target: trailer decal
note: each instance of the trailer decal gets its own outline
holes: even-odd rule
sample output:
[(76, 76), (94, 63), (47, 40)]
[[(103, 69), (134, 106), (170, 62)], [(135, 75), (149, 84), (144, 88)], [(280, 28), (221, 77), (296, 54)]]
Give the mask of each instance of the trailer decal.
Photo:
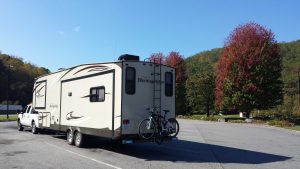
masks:
[(81, 69), (74, 73), (73, 75), (77, 74), (78, 73), (84, 71), (82, 70), (87, 70), (88, 69), (95, 68), (91, 70), (93, 70), (98, 69), (102, 71), (105, 70), (109, 69), (108, 68), (107, 66), (97, 65), (92, 65), (94, 66), (89, 66)]
[(68, 120), (77, 119), (84, 117), (85, 116), (75, 116), (71, 115), (73, 114), (73, 111), (69, 112), (66, 116), (67, 121)]

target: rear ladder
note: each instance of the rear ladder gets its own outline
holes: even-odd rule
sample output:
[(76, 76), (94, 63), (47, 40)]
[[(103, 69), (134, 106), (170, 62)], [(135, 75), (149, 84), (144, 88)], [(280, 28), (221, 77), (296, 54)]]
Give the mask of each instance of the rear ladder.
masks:
[[(161, 67), (162, 69), (161, 62), (161, 58), (157, 58), (154, 60), (153, 67), (153, 73), (151, 74), (153, 77), (153, 104), (154, 112), (157, 113), (161, 114), (161, 88), (162, 90), (161, 81), (161, 71), (162, 73)], [(156, 62), (158, 59), (158, 63)]]

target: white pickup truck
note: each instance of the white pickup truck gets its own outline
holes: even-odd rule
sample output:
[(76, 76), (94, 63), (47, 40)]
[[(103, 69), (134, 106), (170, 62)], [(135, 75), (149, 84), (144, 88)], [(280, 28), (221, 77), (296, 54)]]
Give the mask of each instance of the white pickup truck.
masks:
[(24, 127), (30, 127), (33, 134), (37, 134), (39, 126), (38, 121), (38, 113), (33, 109), (32, 104), (28, 104), (22, 111), (18, 116), (18, 129), (19, 131), (23, 131)]

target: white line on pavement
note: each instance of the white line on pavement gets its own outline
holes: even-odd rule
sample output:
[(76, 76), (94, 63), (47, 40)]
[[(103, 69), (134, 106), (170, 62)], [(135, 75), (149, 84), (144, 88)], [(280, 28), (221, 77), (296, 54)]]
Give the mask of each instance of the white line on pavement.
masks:
[(98, 163), (101, 164), (108, 166), (112, 168), (119, 169), (123, 169), (121, 168), (116, 166), (100, 161), (93, 158), (88, 157), (72, 151), (62, 148), (53, 144), (51, 144), (47, 142), (46, 142), (47, 144), (58, 149), (64, 150), (65, 151), (76, 155), (90, 160)]

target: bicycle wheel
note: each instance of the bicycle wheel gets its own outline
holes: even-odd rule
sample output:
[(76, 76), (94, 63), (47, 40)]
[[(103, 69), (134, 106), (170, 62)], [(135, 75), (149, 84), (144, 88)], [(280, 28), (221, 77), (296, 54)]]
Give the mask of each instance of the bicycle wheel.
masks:
[(166, 128), (168, 131), (168, 136), (172, 137), (176, 137), (178, 135), (179, 129), (179, 125), (178, 121), (174, 118), (170, 118), (169, 120), (168, 118), (168, 124), (167, 122)]
[(162, 127), (160, 126), (157, 127), (158, 130), (155, 135), (155, 141), (158, 145), (162, 144), (162, 141), (163, 143), (165, 136), (166, 138), (166, 132), (162, 130)]
[(152, 138), (155, 133), (155, 131), (156, 127), (154, 122), (151, 120), (150, 122), (150, 119), (144, 119), (144, 120), (140, 122), (139, 127), (139, 136), (144, 139), (148, 139)]

